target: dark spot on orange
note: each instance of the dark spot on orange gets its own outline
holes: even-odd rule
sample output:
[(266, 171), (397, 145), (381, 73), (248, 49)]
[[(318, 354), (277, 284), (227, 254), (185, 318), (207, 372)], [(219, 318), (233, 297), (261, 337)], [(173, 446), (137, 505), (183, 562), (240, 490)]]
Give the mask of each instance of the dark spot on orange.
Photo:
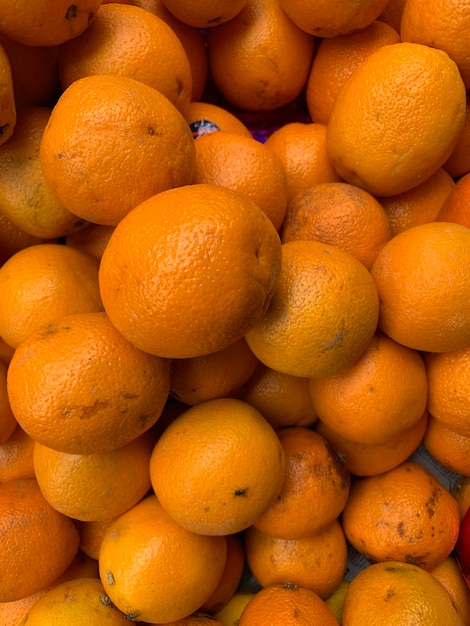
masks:
[(242, 489), (237, 489), (234, 491), (234, 495), (237, 496), (243, 497), (247, 497), (247, 494), (248, 488), (240, 488)]
[(65, 19), (69, 20), (77, 17), (77, 6), (74, 4), (73, 4), (68, 7), (66, 12), (65, 15)]

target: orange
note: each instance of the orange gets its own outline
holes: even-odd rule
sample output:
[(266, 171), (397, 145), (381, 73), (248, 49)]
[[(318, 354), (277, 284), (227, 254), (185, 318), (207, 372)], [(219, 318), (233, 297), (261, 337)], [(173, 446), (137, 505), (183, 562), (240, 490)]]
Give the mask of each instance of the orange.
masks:
[(463, 519), (467, 511), (470, 506), (470, 476), (460, 476), (452, 485), (451, 492), (457, 502), (459, 507), (461, 520)]
[(199, 137), (195, 143), (196, 159), (195, 175), (192, 182), (220, 185), (234, 190), (250, 198), (259, 206), (272, 222), (277, 231), (281, 227), (287, 208), (288, 192), (287, 176), (281, 159), (264, 144), (253, 138), (245, 137), (238, 133), (229, 133), (222, 130)]
[(443, 167), (454, 179), (464, 175), (470, 171), (469, 145), (470, 143), (470, 100), (467, 91), (467, 106), (464, 126), (457, 142), (450, 156), (443, 165)]
[(232, 597), (228, 604), (215, 614), (214, 617), (220, 620), (224, 626), (238, 626), (240, 616), (247, 603), (252, 599), (255, 594), (255, 591), (244, 591), (238, 590)]
[(470, 44), (469, 30), (470, 26), (470, 3), (466, 0), (452, 0), (444, 2), (440, 0), (407, 0), (403, 9), (400, 30), (402, 40), (426, 45), (445, 51), (457, 65), (467, 88), (470, 88), (470, 61), (468, 57), (468, 48)]
[(0, 361), (0, 445), (8, 441), (8, 440), (15, 430), (17, 423), (16, 419), (12, 413), (9, 401), (7, 389), (7, 365)]
[(350, 367), (332, 376), (309, 381), (312, 403), (320, 421), (333, 431), (344, 438), (363, 445), (372, 445), (384, 443), (407, 431), (419, 422), (426, 408), (428, 385), (425, 365), (419, 353), (398, 343), (378, 331), (357, 361)]
[[(167, 626), (224, 626), (221, 622), (212, 616), (198, 611), (180, 620), (174, 621), (167, 623)], [(160, 626), (155, 624), (149, 626)]]
[(281, 5), (291, 20), (303, 30), (318, 37), (327, 38), (335, 37), (365, 28), (376, 19), (385, 7), (388, 0), (360, 0), (354, 3), (345, 3), (339, 4), (334, 0), (281, 0)]
[(339, 457), (325, 438), (316, 432), (304, 427), (292, 427), (278, 430), (277, 433), (286, 455), (286, 474), (282, 489), (276, 501), (254, 522), (254, 526), (266, 534), (285, 540), (301, 539), (322, 530), (340, 515), (348, 499), (350, 484), (350, 477)]
[(0, 623), (10, 626), (20, 626), (23, 619), (29, 611), (32, 606), (46, 593), (47, 589), (42, 590), (15, 601), (2, 603), (0, 601)]
[(191, 132), (182, 114), (163, 94), (148, 85), (126, 76), (110, 75), (90, 75), (75, 81), (63, 92), (53, 109), (43, 135), (40, 147), (40, 160), (46, 180), (65, 208), (87, 221), (114, 226), (135, 206), (159, 191), (189, 183), (193, 174), (195, 155)]
[(106, 452), (125, 445), (149, 429), (159, 418), (169, 392), (169, 362), (141, 351), (128, 342), (112, 325), (104, 313), (82, 313), (62, 317), (37, 329), (16, 350), (9, 367), (7, 384), (12, 410), (23, 429), (35, 440), (50, 448), (71, 454), (89, 454)]
[(0, 334), (7, 343), (15, 348), (37, 328), (61, 316), (74, 313), (98, 311), (103, 310), (98, 283), (98, 262), (86, 253), (57, 243), (47, 243), (36, 246), (30, 246), (14, 254), (0, 269)]
[(454, 556), (450, 555), (430, 572), (448, 591), (458, 608), (462, 618), (462, 622), (466, 624), (470, 623), (470, 591), (464, 580), (459, 566)]
[(18, 425), (5, 443), (0, 444), (0, 484), (16, 479), (35, 478), (33, 459), (34, 440)]
[(352, 365), (359, 357), (371, 340), (376, 329), (378, 314), (378, 301), (376, 289), (369, 273), (362, 263), (348, 253), (335, 247), (312, 240), (298, 240), (282, 244), (282, 265), (277, 286), (267, 312), (246, 335), (248, 344), (259, 360), (271, 368), (291, 375), (312, 378), (318, 378), (332, 375)]
[(58, 577), (53, 585), (57, 585), (67, 581), (82, 577), (99, 578), (99, 569), (97, 560), (91, 558), (82, 552), (79, 547), (79, 549), (74, 559), (67, 569)]
[(287, 177), (288, 189), (288, 197), (291, 201), (297, 194), (305, 191), (316, 184), (339, 181), (340, 179), (328, 157), (326, 146), (326, 126), (318, 123), (289, 122), (280, 126), (266, 139), (266, 145), (279, 156), (284, 165)]
[(226, 559), (226, 537), (196, 534), (184, 529), (167, 514), (155, 496), (150, 495), (118, 518), (110, 527), (104, 537), (99, 556), (100, 577), (106, 592), (115, 606), (123, 612), (128, 619), (150, 622), (167, 623), (188, 616), (195, 611), (211, 596), (222, 576)]
[(9, 366), (8, 365), (14, 352), (14, 348), (10, 347), (0, 336), (0, 362), (4, 364), (5, 366)]
[(283, 448), (275, 432), (261, 414), (247, 403), (234, 398), (223, 398), (206, 401), (190, 408), (175, 418), (167, 427), (156, 443), (150, 463), (150, 472), (153, 489), (162, 506), (180, 525), (189, 531), (209, 535), (225, 535), (240, 532), (255, 522), (274, 502), (280, 494), (286, 471), (286, 461)]
[(79, 540), (78, 532), (73, 521), (52, 508), (43, 497), (35, 479), (15, 479), (0, 485), (0, 512), (2, 576), (0, 587), (0, 602), (14, 601), (39, 591), (52, 583), (70, 565), (78, 550)]
[(187, 358), (205, 355), (223, 349), (241, 338), (265, 312), (273, 294), (279, 273), (281, 258), (281, 246), (278, 234), (271, 221), (252, 200), (228, 188), (209, 184), (194, 184), (166, 191), (150, 198), (134, 209), (116, 228), (112, 235), (101, 260), (99, 280), (104, 306), (112, 322), (127, 339), (145, 351), (170, 358)]
[(408, 347), (427, 352), (441, 352), (458, 350), (470, 344), (470, 313), (468, 305), (470, 297), (470, 286), (467, 279), (470, 268), (470, 230), (463, 226), (447, 222), (432, 222), (410, 228), (392, 238), (380, 251), (371, 269), (371, 273), (376, 285), (380, 301), (379, 327), (394, 340)]
[(100, 6), (93, 22), (80, 36), (65, 43), (61, 49), (59, 63), (61, 86), (65, 89), (78, 79), (89, 75), (112, 74), (130, 77), (154, 88), (167, 97), (178, 110), (185, 114), (191, 97), (192, 89), (192, 78), (190, 65), (185, 49), (173, 29), (161, 18), (151, 12), (137, 6), (115, 3)]
[(458, 180), (453, 188), (442, 203), (435, 221), (449, 222), (453, 222), (461, 225), (470, 228), (470, 173), (464, 175)]
[(231, 395), (248, 380), (256, 368), (258, 361), (247, 345), (246, 341), (243, 337), (234, 343), (216, 352), (207, 355), (185, 359), (176, 359), (172, 360), (170, 393), (182, 403), (191, 406), (210, 399)]
[(98, 261), (100, 261), (106, 246), (115, 227), (97, 224), (88, 224), (86, 227), (78, 231), (67, 236), (65, 240), (66, 245), (80, 250), (92, 256)]
[(247, 0), (232, 0), (228, 3), (224, 0), (163, 0), (164, 4), (170, 12), (182, 22), (201, 29), (213, 27), (232, 19), (238, 14), (247, 2)]
[(461, 433), (451, 429), (442, 422), (438, 420), (431, 415), (427, 427), (423, 440), (424, 445), (428, 451), (439, 463), (457, 474), (470, 475), (470, 436), (461, 434)]
[[(13, 80), (10, 61), (3, 46), (0, 44), (0, 145), (6, 142), (12, 135), (16, 124), (17, 116), (17, 109), (15, 99)], [(1, 20), (0, 22), (0, 33), (1, 31)]]
[(285, 626), (336, 626), (338, 622), (331, 610), (321, 598), (311, 590), (294, 585), (290, 583), (272, 585), (257, 592), (244, 609), (237, 624), (241, 626), (267, 626), (277, 623), (281, 623)]
[(154, 443), (151, 434), (147, 432), (130, 442), (116, 449), (103, 453), (81, 455), (71, 454), (54, 450), (37, 442), (34, 447), (33, 460), (36, 478), (45, 498), (55, 509), (73, 519), (85, 521), (101, 521), (116, 517), (130, 508), (145, 496), (151, 487), (149, 467), (150, 458)]
[(442, 206), (452, 191), (455, 185), (454, 181), (444, 168), (440, 168), (425, 181), (409, 190), (398, 194), (386, 197), (377, 196), (376, 198), (385, 210), (390, 224), (392, 237), (409, 228), (422, 224), (436, 221)]
[(370, 269), (379, 251), (391, 237), (391, 230), (388, 218), (383, 208), (377, 200), (365, 190), (344, 182), (330, 182), (317, 184), (298, 194), (289, 203), (281, 231), (281, 239), (283, 243), (299, 239), (311, 239), (337, 247), (349, 253)]
[(336, 98), (341, 88), (352, 73), (370, 54), (382, 46), (399, 42), (400, 37), (396, 29), (389, 25), (379, 21), (373, 21), (367, 26), (359, 30), (329, 38), (322, 39), (318, 46), (306, 85), (305, 93), (308, 110), (312, 119), (317, 123), (327, 124)]
[(401, 18), (404, 6), (407, 0), (389, 0), (388, 2), (377, 19), (391, 25), (398, 33), (400, 30)]
[(458, 536), (460, 520), (457, 502), (453, 497), (424, 466), (412, 461), (406, 461), (397, 467), (378, 475), (359, 478), (352, 483), (349, 499), (342, 513), (342, 526), (348, 542), (371, 561), (401, 561), (430, 570), (447, 558), (454, 548)]
[(253, 136), (247, 126), (233, 113), (222, 106), (217, 104), (203, 101), (193, 101), (189, 104), (187, 117), (195, 139), (210, 132), (214, 132), (221, 130), (231, 133), (236, 133), (249, 138)]
[(464, 125), (466, 112), (466, 96), (465, 87), (457, 66), (445, 52), (416, 43), (400, 42), (381, 47), (366, 58), (351, 75), (336, 98), (327, 127), (327, 150), (337, 172), (345, 181), (364, 188), (374, 195), (387, 196), (394, 195), (410, 189), (428, 178), (443, 165), (454, 149)]
[(385, 626), (394, 626), (398, 624), (413, 624), (417, 626), (429, 626), (430, 624), (456, 626), (464, 626), (463, 617), (454, 601), (443, 585), (430, 573), (412, 564), (398, 561), (372, 564), (358, 573), (350, 583), (345, 599), (342, 616), (342, 623), (349, 626), (375, 626), (378, 620)]
[(98, 560), (99, 556), (99, 552), (103, 538), (109, 528), (116, 518), (111, 518), (106, 520), (90, 521), (78, 521), (77, 524), (80, 536), (80, 550), (92, 559)]
[(289, 19), (283, 9), (280, 0), (246, 0), (242, 9), (234, 18), (209, 30), (208, 37), (209, 68), (214, 84), (228, 102), (242, 109), (252, 111), (268, 111), (276, 109), (293, 101), (299, 96), (307, 79), (314, 50), (314, 38), (304, 32)]
[(27, 233), (22, 230), (8, 218), (4, 214), (0, 212), (0, 266), (12, 256), (16, 252), (29, 246), (44, 243), (44, 239), (36, 237)]

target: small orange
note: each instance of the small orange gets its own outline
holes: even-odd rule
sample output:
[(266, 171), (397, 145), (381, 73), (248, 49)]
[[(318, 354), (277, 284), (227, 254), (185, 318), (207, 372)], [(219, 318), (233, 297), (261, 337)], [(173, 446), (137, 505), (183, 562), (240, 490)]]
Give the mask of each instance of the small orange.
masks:
[(80, 250), (92, 256), (98, 261), (100, 261), (106, 246), (115, 227), (97, 224), (88, 224), (86, 227), (73, 234), (68, 235), (65, 240), (66, 245)]
[(45, 239), (36, 237), (27, 233), (22, 230), (1, 212), (0, 213), (0, 267), (16, 252), (29, 246), (44, 243)]
[(8, 440), (0, 445), (0, 484), (17, 479), (35, 478), (33, 459), (33, 455), (34, 441), (18, 424)]
[(215, 132), (222, 130), (231, 133), (237, 133), (248, 138), (253, 137), (247, 126), (233, 113), (221, 106), (213, 103), (202, 101), (193, 101), (189, 104), (187, 117), (195, 139), (211, 132)]
[(1, 555), (2, 578), (0, 585), (0, 602), (15, 601), (37, 592), (51, 584), (70, 565), (78, 550), (79, 536), (74, 522), (51, 507), (44, 498), (35, 479), (15, 479), (0, 485), (0, 530), (2, 548)]
[(40, 147), (40, 161), (46, 181), (62, 203), (69, 211), (90, 222), (114, 226), (135, 206), (159, 191), (189, 183), (193, 174), (195, 155), (191, 132), (183, 115), (163, 94), (148, 85), (129, 77), (108, 74), (87, 76), (73, 82), (61, 95), (53, 109), (43, 135)]
[(339, 457), (326, 439), (318, 433), (305, 427), (292, 427), (278, 430), (277, 433), (286, 455), (286, 474), (282, 489), (276, 501), (254, 522), (254, 526), (266, 534), (285, 540), (301, 539), (320, 531), (340, 515), (348, 499), (350, 484), (350, 477)]
[(4, 364), (6, 366), (8, 366), (14, 352), (14, 348), (10, 347), (0, 336), (0, 362)]
[[(4, 144), (13, 134), (16, 125), (17, 117), (17, 107), (15, 99), (13, 80), (11, 66), (9, 58), (3, 46), (0, 43), (0, 145)], [(0, 33), (1, 31), (1, 21), (0, 23)]]
[(136, 620), (149, 622), (166, 623), (188, 616), (199, 608), (211, 595), (217, 586), (223, 573), (226, 559), (226, 538), (221, 536), (208, 536), (189, 532), (176, 523), (165, 511), (155, 496), (150, 495), (118, 518), (110, 527), (104, 537), (99, 556), (100, 577), (106, 592), (115, 606), (125, 614), (128, 620)]
[(201, 29), (213, 27), (232, 19), (238, 14), (247, 2), (247, 0), (232, 0), (228, 3), (224, 0), (162, 0), (169, 11), (182, 22)]
[(218, 351), (240, 339), (266, 311), (275, 288), (281, 262), (281, 246), (278, 234), (271, 221), (252, 200), (228, 188), (209, 184), (195, 184), (172, 189), (156, 195), (141, 204), (122, 220), (113, 233), (101, 260), (99, 280), (104, 306), (112, 322), (127, 339), (147, 352), (170, 358), (190, 358)]
[(457, 502), (459, 507), (461, 520), (463, 519), (467, 511), (470, 507), (470, 476), (461, 476), (456, 479), (451, 488), (451, 492)]
[(91, 521), (78, 521), (77, 524), (80, 536), (80, 550), (92, 559), (98, 560), (102, 541), (108, 529), (117, 518), (112, 518), (107, 520)]
[(247, 403), (234, 398), (223, 398), (206, 401), (190, 408), (175, 418), (167, 427), (156, 443), (150, 463), (151, 482), (155, 493), (165, 510), (183, 527), (192, 532), (210, 535), (224, 535), (236, 533), (250, 526), (272, 505), (280, 493), (285, 478), (286, 462), (283, 448), (275, 432), (261, 414)]
[(470, 435), (464, 435), (450, 428), (444, 423), (430, 415), (425, 433), (423, 439), (423, 444), (433, 458), (446, 468), (457, 474), (470, 475)]
[(470, 173), (462, 176), (457, 182), (442, 204), (436, 218), (436, 221), (449, 222), (453, 222), (461, 225), (470, 228)]
[(342, 526), (348, 542), (370, 561), (400, 561), (416, 565), (427, 570), (431, 570), (451, 554), (457, 540), (460, 522), (459, 509), (455, 499), (424, 466), (412, 461), (406, 461), (397, 467), (378, 475), (359, 478), (352, 483), (349, 499), (342, 513)]
[(259, 360), (271, 368), (291, 375), (312, 378), (318, 378), (332, 375), (352, 365), (368, 345), (375, 332), (378, 318), (378, 301), (377, 292), (370, 274), (361, 262), (348, 253), (335, 247), (312, 240), (298, 240), (282, 244), (282, 262), (280, 274), (272, 300), (265, 314), (246, 335), (247, 343)]
[(427, 352), (441, 352), (458, 350), (470, 344), (470, 311), (468, 305), (470, 297), (470, 285), (467, 279), (470, 271), (470, 230), (463, 226), (447, 222), (432, 222), (410, 228), (392, 238), (380, 251), (371, 269), (371, 273), (376, 285), (380, 301), (379, 327), (394, 340), (408, 347)]
[(464, 624), (470, 624), (470, 591), (463, 577), (459, 566), (454, 556), (451, 555), (433, 569), (430, 572), (448, 591), (458, 608)]
[(98, 561), (83, 553), (79, 548), (74, 559), (67, 569), (59, 576), (53, 584), (54, 586), (70, 580), (86, 577), (95, 578), (99, 578), (99, 574)]
[(252, 599), (255, 594), (255, 590), (247, 591), (238, 590), (232, 597), (225, 607), (224, 607), (214, 615), (215, 618), (220, 620), (224, 626), (238, 626), (240, 616), (247, 603)]
[(470, 135), (470, 98), (467, 91), (467, 106), (464, 126), (457, 142), (450, 156), (443, 165), (443, 168), (455, 179), (464, 175), (470, 171), (470, 159), (469, 155)]
[(349, 253), (370, 269), (379, 251), (391, 237), (391, 227), (387, 216), (381, 204), (368, 192), (356, 186), (343, 182), (330, 182), (317, 184), (298, 194), (289, 202), (281, 231), (281, 239), (283, 243), (299, 239), (311, 239), (337, 247)]
[(8, 370), (8, 392), (13, 413), (24, 430), (35, 440), (50, 448), (71, 454), (85, 454), (102, 453), (121, 447), (145, 432), (158, 420), (169, 392), (169, 362), (141, 351), (128, 342), (114, 327), (104, 313), (83, 313), (64, 316), (37, 329), (16, 350)]
[(388, 2), (377, 19), (382, 21), (390, 25), (398, 32), (400, 31), (401, 18), (403, 10), (406, 0), (389, 0)]
[(0, 445), (8, 441), (8, 440), (15, 430), (17, 423), (16, 419), (11, 410), (7, 389), (7, 365), (0, 361)]

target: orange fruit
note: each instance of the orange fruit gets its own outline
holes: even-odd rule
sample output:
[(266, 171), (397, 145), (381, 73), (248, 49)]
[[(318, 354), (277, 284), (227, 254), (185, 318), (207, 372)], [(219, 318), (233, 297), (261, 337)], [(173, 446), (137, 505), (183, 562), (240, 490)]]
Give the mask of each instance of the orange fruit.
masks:
[(224, 626), (238, 626), (240, 616), (247, 603), (250, 601), (255, 594), (255, 591), (244, 591), (238, 590), (232, 597), (225, 607), (224, 607), (213, 616), (220, 620)]
[(409, 190), (398, 194), (386, 197), (376, 197), (387, 215), (393, 236), (409, 228), (425, 223), (436, 221), (442, 206), (454, 188), (455, 184), (453, 179), (444, 168), (440, 168), (425, 181)]
[(42, 590), (15, 601), (9, 602), (0, 602), (0, 617), (1, 623), (10, 626), (20, 626), (23, 619), (27, 614), (32, 606), (46, 593), (47, 589)]
[(258, 364), (258, 360), (253, 354), (243, 337), (234, 343), (216, 352), (206, 355), (185, 359), (173, 359), (171, 367), (171, 383), (170, 394), (186, 405), (191, 406), (210, 399), (231, 395), (249, 379)]
[(459, 507), (461, 520), (463, 519), (467, 511), (470, 506), (470, 476), (459, 476), (451, 486), (451, 492), (456, 500)]
[(382, 46), (399, 42), (400, 37), (396, 29), (389, 25), (375, 20), (367, 26), (359, 30), (329, 38), (325, 38), (320, 41), (315, 55), (306, 85), (305, 96), (308, 110), (312, 119), (317, 123), (327, 124), (336, 98), (341, 88), (352, 73), (370, 54)]
[(355, 363), (348, 368), (332, 376), (310, 380), (310, 388), (312, 403), (320, 421), (334, 432), (346, 439), (364, 445), (382, 444), (407, 431), (419, 422), (426, 408), (428, 385), (425, 365), (419, 353), (398, 343), (378, 332)]
[(0, 269), (0, 335), (14, 349), (37, 328), (61, 316), (74, 313), (98, 311), (103, 310), (98, 283), (98, 262), (84, 252), (56, 243), (47, 243), (36, 246), (30, 246), (14, 254)]
[(54, 586), (70, 580), (84, 577), (99, 578), (99, 574), (98, 561), (84, 554), (79, 548), (74, 559), (67, 569), (59, 576), (53, 584)]
[(281, 260), (281, 246), (278, 234), (271, 221), (252, 200), (228, 188), (207, 184), (194, 184), (170, 190), (156, 195), (141, 204), (122, 220), (113, 233), (101, 260), (99, 280), (104, 306), (113, 324), (130, 341), (145, 351), (170, 358), (190, 358), (218, 351), (240, 339), (266, 311), (275, 288)]
[(88, 224), (86, 227), (78, 231), (67, 236), (65, 240), (66, 245), (80, 250), (92, 256), (98, 261), (100, 261), (106, 246), (115, 227), (97, 224)]
[(246, 125), (233, 113), (222, 106), (214, 103), (202, 101), (193, 101), (189, 103), (187, 118), (195, 139), (208, 133), (222, 130), (231, 133), (237, 133), (246, 137), (251, 138), (252, 134)]
[(328, 157), (326, 146), (326, 126), (318, 123), (288, 122), (275, 130), (267, 139), (265, 143), (271, 150), (277, 154), (283, 163), (287, 175), (288, 191), (288, 199), (292, 200), (297, 194), (305, 191), (316, 184), (339, 181), (340, 179)]
[(378, 314), (378, 301), (376, 289), (369, 273), (362, 263), (346, 252), (336, 247), (311, 240), (298, 240), (282, 244), (282, 262), (280, 274), (272, 300), (264, 316), (246, 334), (248, 345), (261, 362), (271, 368), (291, 375), (312, 378), (318, 378), (332, 375), (352, 365), (368, 345), (376, 329)]
[(270, 111), (294, 101), (300, 94), (307, 79), (314, 50), (314, 38), (304, 32), (289, 19), (283, 9), (280, 0), (246, 0), (242, 9), (234, 18), (209, 30), (208, 37), (209, 71), (216, 87), (229, 103), (239, 108), (250, 111)]
[(53, 109), (43, 135), (40, 147), (40, 161), (46, 181), (62, 203), (69, 211), (90, 222), (114, 226), (136, 205), (162, 190), (190, 183), (193, 173), (195, 154), (191, 132), (182, 114), (163, 94), (148, 85), (129, 77), (108, 74), (87, 76), (72, 83), (61, 95)]
[(14, 431), (6, 441), (0, 445), (0, 484), (17, 479), (35, 478), (33, 459), (34, 440), (17, 424)]
[(389, 0), (388, 2), (377, 19), (386, 23), (390, 25), (398, 32), (400, 31), (401, 17), (406, 0)]
[(470, 100), (467, 92), (467, 104), (466, 115), (464, 125), (458, 140), (450, 156), (443, 165), (443, 167), (454, 179), (464, 175), (470, 171), (469, 145), (470, 143)]
[(11, 410), (7, 389), (7, 365), (0, 361), (0, 445), (8, 441), (8, 440), (15, 430), (17, 422)]
[(470, 623), (470, 592), (464, 580), (459, 566), (454, 556), (450, 555), (430, 572), (448, 591), (458, 608), (464, 624)]
[[(180, 620), (174, 621), (167, 623), (167, 626), (224, 626), (221, 622), (212, 616), (198, 611), (195, 613), (183, 618)], [(153, 624), (152, 626), (157, 626), (159, 625)]]
[(281, 623), (285, 626), (334, 626), (338, 623), (332, 611), (320, 597), (312, 590), (297, 586), (291, 583), (271, 585), (257, 592), (248, 603), (243, 611), (237, 624), (241, 626), (266, 626), (276, 623)]
[(465, 623), (457, 606), (444, 586), (430, 573), (412, 564), (397, 561), (372, 564), (361, 571), (352, 579), (347, 591), (342, 615), (343, 624), (350, 626), (376, 626), (378, 618), (383, 626), (394, 626), (399, 623), (411, 623), (417, 626), (428, 626), (432, 624), (446, 624), (454, 626), (461, 626)]
[(229, 4), (224, 0), (162, 0), (164, 4), (171, 13), (181, 21), (194, 27), (203, 29), (212, 27), (230, 20), (234, 18), (241, 10), (247, 2), (247, 0), (232, 0)]
[(77, 524), (80, 536), (80, 550), (85, 554), (94, 560), (98, 561), (102, 541), (108, 529), (117, 518), (111, 518), (106, 520), (88, 521), (78, 521)]
[(289, 540), (301, 539), (322, 530), (340, 515), (348, 499), (350, 484), (350, 477), (339, 457), (325, 438), (316, 432), (304, 427), (292, 427), (278, 430), (277, 433), (286, 455), (286, 474), (282, 489), (276, 501), (254, 522), (254, 526), (266, 534), (280, 539)]
[(380, 251), (371, 269), (371, 273), (375, 282), (380, 301), (379, 328), (397, 342), (415, 349), (428, 352), (442, 352), (458, 350), (470, 344), (470, 317), (468, 307), (470, 288), (467, 278), (470, 267), (470, 230), (463, 226), (447, 222), (432, 222), (410, 228), (392, 238)]
[(1, 212), (0, 213), (0, 266), (11, 257), (14, 253), (27, 247), (33, 245), (44, 243), (44, 239), (36, 237), (27, 233), (22, 230)]
[(128, 342), (114, 327), (104, 313), (83, 313), (64, 316), (37, 329), (16, 350), (8, 371), (8, 392), (13, 413), (24, 430), (35, 440), (50, 448), (71, 454), (84, 454), (103, 453), (123, 446), (148, 430), (159, 418), (169, 392), (169, 362), (141, 351)]
[(453, 497), (424, 466), (412, 461), (406, 461), (397, 467), (378, 475), (359, 478), (352, 483), (349, 499), (342, 513), (342, 524), (345, 535), (350, 544), (372, 562), (389, 561), (400, 561), (416, 565), (426, 570), (430, 570), (447, 558), (454, 548), (458, 536), (460, 520), (457, 502)]
[(454, 149), (464, 125), (466, 112), (466, 98), (465, 87), (457, 66), (445, 52), (416, 43), (400, 42), (381, 47), (366, 58), (351, 75), (336, 98), (327, 126), (327, 145), (328, 153), (337, 172), (345, 181), (364, 188), (374, 195), (387, 196), (398, 194), (423, 182), (443, 165)]
[(281, 227), (286, 211), (288, 198), (287, 176), (282, 162), (279, 157), (264, 144), (253, 138), (245, 137), (238, 133), (230, 133), (222, 130), (199, 137), (195, 143), (196, 159), (195, 175), (192, 182), (220, 185), (234, 190), (250, 198), (259, 206), (272, 222), (277, 231)]
[(128, 619), (150, 622), (167, 623), (188, 616), (195, 611), (211, 596), (222, 576), (226, 559), (226, 538), (221, 536), (209, 536), (193, 533), (184, 529), (167, 514), (155, 496), (151, 495), (117, 518), (104, 536), (99, 557), (100, 577), (106, 592), (115, 606), (123, 612)]
[(451, 429), (442, 422), (430, 415), (427, 427), (423, 439), (423, 443), (428, 451), (439, 463), (457, 474), (470, 475), (470, 436), (461, 434), (462, 433)]
[(365, 190), (344, 182), (330, 182), (317, 184), (298, 194), (289, 202), (281, 231), (281, 239), (283, 243), (299, 239), (311, 239), (337, 247), (349, 253), (370, 269), (379, 251), (391, 237), (391, 230), (388, 218), (383, 208), (377, 200)]
[(150, 463), (150, 472), (153, 489), (161, 504), (177, 523), (189, 531), (209, 535), (225, 535), (240, 532), (255, 522), (274, 502), (279, 495), (285, 478), (286, 462), (284, 451), (276, 433), (260, 413), (249, 404), (234, 398), (221, 398), (203, 402), (185, 411), (174, 419), (167, 427), (156, 443)]
[(167, 97), (178, 110), (185, 114), (191, 97), (192, 89), (192, 74), (187, 54), (180, 40), (172, 28), (162, 19), (153, 13), (137, 6), (115, 3), (101, 5), (96, 14), (93, 23), (79, 36), (62, 45), (59, 61), (59, 67), (61, 84), (63, 91), (76, 80), (90, 75), (113, 74), (130, 77), (154, 88)]
[(453, 188), (446, 197), (441, 206), (435, 221), (448, 222), (453, 222), (461, 225), (470, 228), (470, 173), (463, 176), (458, 180)]
[(32, 479), (16, 479), (0, 484), (0, 512), (2, 576), (0, 587), (0, 602), (15, 601), (37, 592), (49, 585), (70, 565), (78, 550), (79, 536), (74, 522), (51, 507), (42, 495), (36, 480)]
[(281, 5), (291, 20), (306, 32), (321, 38), (330, 38), (363, 29), (379, 16), (389, 0), (360, 0), (354, 4), (339, 5), (333, 0), (281, 0)]
[(5, 366), (9, 366), (8, 365), (14, 352), (14, 348), (10, 347), (0, 336), (0, 362), (4, 364)]
[[(17, 112), (11, 66), (10, 61), (3, 46), (0, 45), (0, 136), (0, 145), (6, 142), (12, 135), (16, 124)], [(0, 33), (1, 31), (1, 21), (0, 23)]]
[(146, 432), (123, 446), (105, 453), (78, 455), (57, 451), (36, 442), (34, 447), (33, 460), (36, 479), (46, 500), (58, 511), (76, 520), (89, 521), (101, 521), (116, 517), (130, 508), (144, 497), (151, 487), (149, 465), (154, 442), (150, 433)]

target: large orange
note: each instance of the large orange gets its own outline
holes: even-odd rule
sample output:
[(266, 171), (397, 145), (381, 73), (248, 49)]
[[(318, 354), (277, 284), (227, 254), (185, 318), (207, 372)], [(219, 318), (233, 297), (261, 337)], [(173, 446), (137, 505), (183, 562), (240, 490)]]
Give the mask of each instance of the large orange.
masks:
[[(12, 135), (16, 124), (17, 114), (17, 109), (15, 100), (14, 89), (11, 66), (10, 61), (4, 48), (0, 44), (0, 75), (1, 79), (0, 86), (0, 145), (6, 142)], [(0, 33), (1, 31), (1, 23), (0, 25)]]
[(465, 121), (466, 109), (466, 96), (465, 87), (457, 66), (445, 52), (420, 44), (400, 42), (381, 47), (367, 57), (351, 75), (337, 97), (328, 123), (327, 138), (328, 152), (339, 175), (348, 182), (363, 187), (374, 195), (389, 196), (408, 190), (431, 176), (449, 157), (457, 142)]
[(182, 22), (197, 28), (211, 28), (234, 18), (246, 4), (247, 0), (232, 0), (228, 2), (225, 0), (162, 0), (169, 11)]
[(99, 280), (104, 306), (112, 322), (128, 340), (145, 351), (170, 358), (188, 358), (216, 352), (240, 339), (266, 311), (275, 288), (280, 269), (281, 247), (279, 236), (271, 221), (252, 200), (228, 188), (209, 184), (197, 184), (176, 188), (153, 196), (136, 208), (122, 220), (113, 233), (101, 260)]

